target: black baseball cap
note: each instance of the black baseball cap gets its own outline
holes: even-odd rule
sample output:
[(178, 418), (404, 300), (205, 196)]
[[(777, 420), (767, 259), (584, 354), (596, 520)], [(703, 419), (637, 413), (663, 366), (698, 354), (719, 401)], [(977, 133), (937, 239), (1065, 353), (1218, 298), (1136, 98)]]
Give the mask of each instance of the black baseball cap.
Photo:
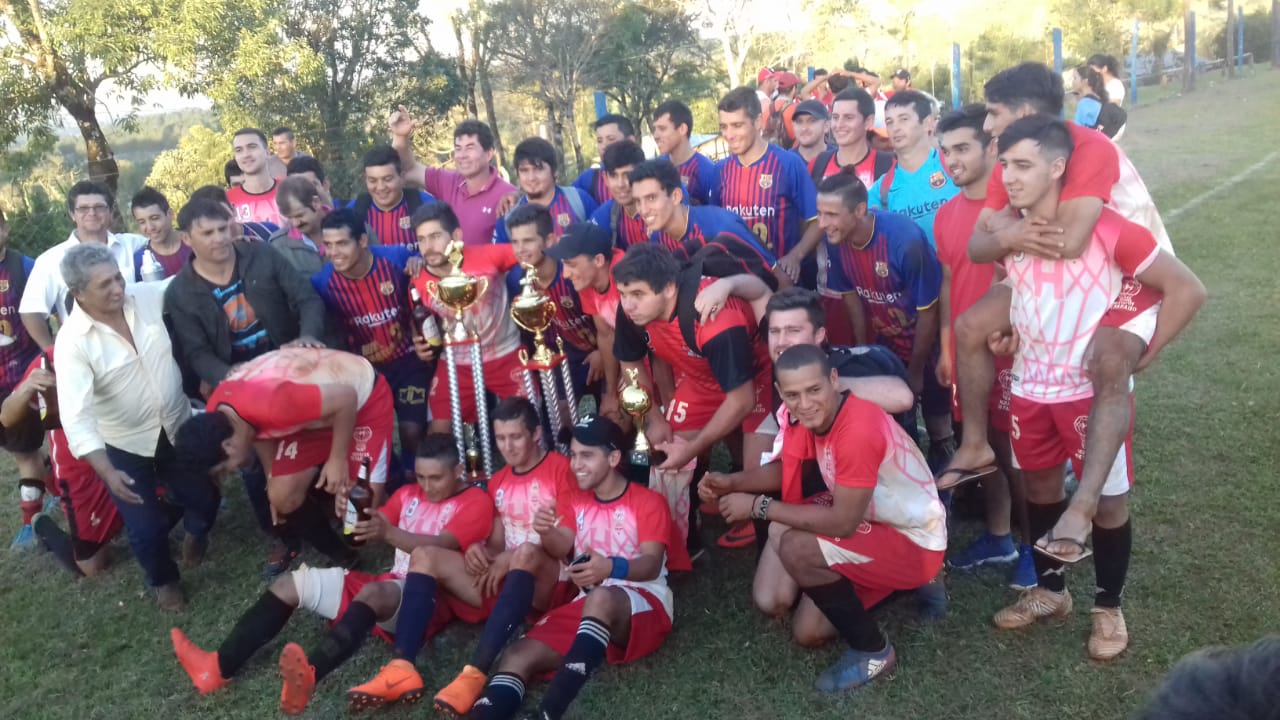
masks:
[(901, 79), (909, 81), (911, 78), (909, 71), (904, 68), (900, 68), (891, 76)]
[(584, 446), (604, 448), (607, 452), (622, 451), (625, 445), (625, 435), (619, 426), (607, 417), (601, 416), (585, 417), (572, 427), (572, 437)]
[(561, 261), (581, 255), (593, 256), (600, 254), (610, 257), (613, 247), (612, 238), (605, 229), (591, 222), (575, 222), (566, 227), (558, 242), (545, 250), (546, 254), (557, 260)]
[(829, 112), (825, 105), (820, 101), (815, 99), (808, 99), (797, 104), (792, 117), (797, 117), (803, 115), (808, 115), (823, 120), (829, 120), (830, 116)]

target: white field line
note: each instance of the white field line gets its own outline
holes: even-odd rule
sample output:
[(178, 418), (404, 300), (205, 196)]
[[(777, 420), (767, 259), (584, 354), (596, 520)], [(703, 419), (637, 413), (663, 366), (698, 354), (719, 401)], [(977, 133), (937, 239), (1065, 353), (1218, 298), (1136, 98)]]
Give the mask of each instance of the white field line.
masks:
[(1176, 220), (1183, 214), (1197, 207), (1210, 198), (1244, 181), (1250, 176), (1264, 167), (1274, 162), (1280, 155), (1280, 151), (1274, 151), (1258, 162), (1224, 181), (1208, 191), (1196, 196), (1181, 206), (1173, 210), (1164, 216), (1165, 222), (1170, 223)]

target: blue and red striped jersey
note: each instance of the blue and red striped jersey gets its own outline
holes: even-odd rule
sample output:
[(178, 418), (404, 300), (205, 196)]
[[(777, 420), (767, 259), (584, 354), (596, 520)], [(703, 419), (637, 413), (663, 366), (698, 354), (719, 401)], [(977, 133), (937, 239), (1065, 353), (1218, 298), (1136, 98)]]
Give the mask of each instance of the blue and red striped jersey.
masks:
[[(630, 215), (624, 208), (618, 207), (616, 200), (611, 199), (598, 208), (590, 220), (597, 225), (607, 230), (614, 239), (614, 247), (624, 250), (634, 244), (646, 242), (650, 238), (645, 224), (638, 214)], [(615, 208), (617, 208), (617, 222), (615, 227), (614, 218)]]
[(866, 310), (873, 342), (888, 347), (905, 363), (910, 363), (919, 311), (934, 306), (940, 296), (942, 272), (936, 253), (921, 228), (907, 216), (880, 210), (869, 210), (868, 214), (874, 224), (871, 240), (866, 247), (857, 250), (848, 242), (828, 246), (827, 288), (838, 293), (856, 292)]
[(607, 174), (601, 166), (584, 170), (574, 181), (571, 185), (587, 193), (595, 201), (597, 205), (601, 205), (613, 199), (612, 193), (607, 184)]
[(689, 212), (685, 234), (679, 238), (674, 238), (664, 231), (657, 231), (650, 236), (650, 241), (674, 251), (681, 249), (686, 241), (697, 241), (700, 246), (722, 233), (731, 235), (756, 248), (760, 253), (767, 267), (773, 268), (777, 262), (776, 256), (759, 241), (739, 216), (724, 209), (712, 206), (697, 206), (688, 208)]
[(712, 193), (712, 203), (732, 212), (742, 218), (764, 247), (778, 256), (783, 256), (798, 244), (807, 221), (816, 217), (816, 190), (804, 160), (795, 154), (769, 143), (764, 154), (749, 166), (744, 166), (737, 156), (730, 156), (719, 164), (719, 187)]
[[(585, 314), (579, 295), (570, 282), (564, 278), (561, 266), (557, 261), (556, 266), (556, 274), (547, 288), (541, 288), (556, 303), (557, 309), (550, 326), (555, 331), (547, 337), (548, 346), (555, 350), (553, 337), (563, 338), (565, 344), (585, 353), (598, 349), (594, 322), (591, 316)], [(526, 274), (523, 266), (518, 265), (507, 273), (507, 282), (509, 297), (515, 299), (522, 290), (521, 282)]]
[[(403, 198), (396, 206), (389, 210), (382, 210), (376, 204), (371, 203), (364, 219), (375, 233), (379, 244), (386, 246), (400, 246), (407, 247), (416, 252), (417, 242), (410, 223), (411, 217), (407, 201)], [(417, 191), (421, 205), (436, 201), (433, 196), (423, 191)], [(354, 208), (358, 200), (352, 200), (345, 207)], [(406, 193), (415, 191), (406, 189)]]
[[(684, 182), (686, 197), (691, 205), (705, 205), (712, 204), (711, 200), (713, 193), (719, 182), (719, 170), (716, 162), (698, 152), (694, 152), (690, 158), (676, 167)], [(662, 155), (661, 158), (670, 159), (670, 155)]]
[(400, 246), (376, 246), (370, 248), (374, 258), (370, 271), (361, 279), (352, 279), (338, 273), (330, 263), (310, 278), (330, 313), (340, 321), (350, 349), (363, 355), (375, 368), (414, 353), (412, 341), (412, 311), (409, 298), (409, 283), (404, 267), (413, 254), (408, 248)]
[[(553, 199), (548, 207), (553, 221), (552, 239), (558, 239), (566, 227), (574, 222), (588, 222), (598, 207), (590, 195), (581, 189), (572, 187), (564, 188), (557, 186)], [(500, 219), (495, 228), (494, 243), (510, 243), (505, 221)], [(577, 193), (579, 204), (583, 211), (581, 215), (575, 211), (574, 205), (565, 190)], [(523, 195), (517, 204), (528, 204), (528, 198)]]

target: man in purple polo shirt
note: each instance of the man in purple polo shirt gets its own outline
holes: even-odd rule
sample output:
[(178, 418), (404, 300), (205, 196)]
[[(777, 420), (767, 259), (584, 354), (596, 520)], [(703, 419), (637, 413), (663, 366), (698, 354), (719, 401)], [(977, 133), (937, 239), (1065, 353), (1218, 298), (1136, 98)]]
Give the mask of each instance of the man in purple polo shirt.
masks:
[(408, 187), (422, 187), (437, 198), (449, 204), (458, 216), (465, 245), (491, 244), (496, 225), (502, 216), (496, 209), (504, 196), (515, 191), (515, 187), (501, 178), (492, 164), (494, 153), (494, 137), (488, 125), (475, 119), (464, 120), (455, 128), (453, 159), (456, 170), (428, 167), (414, 157), (411, 139), (417, 123), (403, 105), (389, 117), (388, 123), (393, 146), (400, 155), (404, 182)]

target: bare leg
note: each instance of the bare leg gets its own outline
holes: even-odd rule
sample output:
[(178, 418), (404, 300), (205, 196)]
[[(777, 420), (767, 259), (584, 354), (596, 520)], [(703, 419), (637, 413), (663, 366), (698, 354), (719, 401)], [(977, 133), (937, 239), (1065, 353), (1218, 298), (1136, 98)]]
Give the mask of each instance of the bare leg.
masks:
[(997, 284), (964, 313), (954, 320), (957, 358), (956, 379), (962, 414), (962, 438), (948, 468), (978, 468), (995, 463), (996, 457), (989, 444), (987, 433), (989, 396), (996, 379), (993, 358), (986, 344), (988, 335), (1010, 327), (1009, 312), (1011, 298), (1009, 288)]
[(794, 607), (799, 596), (799, 587), (787, 572), (778, 554), (778, 545), (781, 537), (789, 528), (779, 523), (770, 523), (767, 540), (759, 558), (753, 581), (753, 597), (756, 607), (765, 615), (781, 618)]
[[(1079, 486), (1068, 507), (1053, 529), (1054, 538), (1068, 538), (1083, 542), (1088, 538), (1106, 480), (1123, 445), (1133, 421), (1133, 409), (1129, 389), (1130, 378), (1140, 356), (1145, 350), (1145, 343), (1135, 335), (1117, 328), (1099, 327), (1095, 332), (1091, 354), (1087, 362), (1095, 393), (1090, 412), (1085, 441), (1085, 452)], [(1079, 552), (1079, 547), (1072, 542), (1054, 542), (1046, 549), (1069, 557)]]

